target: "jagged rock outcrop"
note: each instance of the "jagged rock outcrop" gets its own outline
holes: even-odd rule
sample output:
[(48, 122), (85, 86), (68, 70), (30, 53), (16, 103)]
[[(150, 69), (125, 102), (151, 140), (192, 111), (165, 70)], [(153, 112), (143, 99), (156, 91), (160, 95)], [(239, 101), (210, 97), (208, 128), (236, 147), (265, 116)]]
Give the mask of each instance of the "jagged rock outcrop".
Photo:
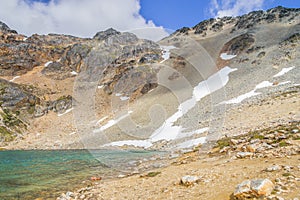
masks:
[(12, 33), (17, 34), (17, 31), (11, 29), (4, 23), (0, 21), (0, 31), (6, 33)]
[(93, 39), (100, 40), (105, 40), (111, 36), (115, 35), (119, 35), (122, 33), (120, 32), (115, 30), (111, 28), (109, 29), (108, 29), (105, 31), (101, 31), (97, 33), (96, 34), (93, 38)]
[(232, 39), (224, 45), (223, 50), (222, 48), (221, 52), (227, 53), (231, 55), (237, 55), (251, 47), (251, 46), (255, 41), (254, 36), (250, 34), (246, 33), (246, 34), (239, 35), (239, 36)]
[(277, 22), (286, 22), (288, 23), (294, 20), (298, 16), (300, 15), (300, 9), (290, 8), (285, 8), (280, 6), (275, 8), (264, 11), (254, 11), (249, 13), (242, 16), (235, 17), (224, 17), (216, 19), (212, 18), (201, 22), (190, 29), (186, 27), (179, 29), (173, 34), (188, 34), (189, 30), (195, 34), (200, 34), (205, 37), (209, 31), (218, 32), (222, 31), (225, 25), (232, 25), (231, 33), (238, 30), (249, 29), (253, 28), (258, 25), (263, 24), (269, 24)]
[(31, 107), (40, 102), (40, 99), (29, 92), (28, 92), (26, 88), (21, 86), (14, 83), (12, 83), (2, 79), (0, 79), (0, 90), (1, 96), (0, 94), (1, 107), (4, 108), (9, 109), (13, 111), (23, 110), (27, 110)]

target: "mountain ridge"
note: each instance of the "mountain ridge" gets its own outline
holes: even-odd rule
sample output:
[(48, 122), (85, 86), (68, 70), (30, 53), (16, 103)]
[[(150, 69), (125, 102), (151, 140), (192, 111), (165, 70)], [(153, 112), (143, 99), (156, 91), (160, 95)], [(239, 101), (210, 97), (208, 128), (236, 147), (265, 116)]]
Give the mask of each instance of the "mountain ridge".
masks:
[[(157, 43), (148, 40), (140, 39), (131, 33), (124, 33), (111, 29), (96, 33), (93, 38), (82, 38), (66, 35), (56, 34), (40, 35), (34, 34), (29, 37), (19, 34), (1, 22), (0, 27), (0, 59), (2, 127), (8, 130), (8, 135), (13, 135), (6, 141), (6, 136), (1, 136), (2, 146), (28, 148), (82, 148), (82, 142), (87, 136), (79, 132), (75, 138), (73, 133), (78, 131), (69, 112), (80, 100), (75, 98), (76, 90), (76, 83), (92, 93), (96, 116), (95, 120), (94, 113), (86, 114), (84, 109), (77, 114), (84, 116), (89, 124), (94, 120), (98, 123), (88, 127), (90, 133), (96, 128), (106, 127), (110, 119), (118, 120), (118, 110), (137, 109), (131, 114), (136, 124), (129, 128), (129, 124), (124, 126), (115, 124), (105, 130), (109, 141), (146, 138), (160, 126), (164, 119), (152, 121), (144, 115), (157, 102), (166, 107), (164, 116), (162, 112), (157, 110), (157, 114), (167, 117), (175, 113), (178, 109), (176, 105), (189, 98), (193, 88), (226, 66), (239, 69), (232, 74), (226, 89), (228, 98), (233, 98), (242, 91), (250, 90), (256, 86), (250, 82), (252, 76), (258, 76), (257, 81), (264, 78), (260, 74), (264, 73), (269, 74), (275, 73), (279, 68), (285, 68), (298, 65), (299, 33), (300, 29), (299, 20), (300, 8), (292, 9), (278, 7), (265, 11), (255, 11), (239, 17), (226, 17), (219, 19), (212, 19), (203, 21), (191, 28), (182, 28)], [(190, 120), (178, 119), (177, 123), (181, 123), (186, 129), (196, 130), (208, 126), (211, 120), (220, 120), (214, 117), (208, 120), (215, 111), (211, 110), (212, 105), (205, 96), (203, 102), (204, 108), (189, 110)], [(18, 131), (4, 123), (8, 116), (14, 116), (28, 125), (27, 130)], [(161, 73), (166, 66), (173, 71), (169, 74), (165, 73), (167, 89), (156, 75)], [(188, 79), (189, 88), (177, 88), (173, 90), (171, 86), (178, 84), (182, 77)], [(217, 99), (229, 100), (218, 91), (211, 95)], [(296, 83), (298, 73), (290, 77), (290, 85), (286, 90)], [(153, 146), (172, 148), (175, 142), (165, 145), (159, 143)], [(269, 80), (275, 85), (282, 83), (268, 75)], [(173, 97), (177, 90), (181, 91), (179, 100)], [(223, 59), (222, 54), (235, 56), (231, 59)], [(94, 83), (90, 85), (80, 85), (87, 80)], [(132, 134), (119, 134), (128, 129)], [(243, 85), (236, 76), (248, 83)], [(198, 56), (196, 60), (191, 56), (194, 52)], [(145, 132), (145, 136), (138, 135), (140, 131)], [(224, 117), (219, 111), (214, 114)], [(179, 142), (189, 141), (187, 137)], [(82, 101), (90, 100), (83, 97)], [(280, 85), (279, 89), (286, 86)], [(278, 92), (274, 86), (274, 92)]]

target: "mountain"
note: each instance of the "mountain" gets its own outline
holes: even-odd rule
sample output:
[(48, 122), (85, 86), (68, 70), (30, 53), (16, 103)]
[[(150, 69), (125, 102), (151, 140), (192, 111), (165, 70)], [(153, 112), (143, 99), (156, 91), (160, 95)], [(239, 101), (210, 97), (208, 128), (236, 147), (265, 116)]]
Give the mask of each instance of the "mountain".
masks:
[(209, 143), (221, 137), (234, 135), (280, 123), (287, 123), (293, 120), (299, 120), (299, 66), (300, 10), (279, 7), (264, 11), (257, 11), (238, 17), (228, 17), (206, 20), (190, 28), (185, 27), (156, 43), (152, 41), (137, 38), (134, 34), (110, 29), (96, 33), (93, 38), (80, 38), (72, 36), (55, 34), (24, 36), (11, 29), (0, 21), (0, 99), (1, 103), (0, 146), (11, 149), (18, 148), (30, 149), (95, 148), (106, 146), (130, 146), (159, 149), (190, 148), (204, 141)]

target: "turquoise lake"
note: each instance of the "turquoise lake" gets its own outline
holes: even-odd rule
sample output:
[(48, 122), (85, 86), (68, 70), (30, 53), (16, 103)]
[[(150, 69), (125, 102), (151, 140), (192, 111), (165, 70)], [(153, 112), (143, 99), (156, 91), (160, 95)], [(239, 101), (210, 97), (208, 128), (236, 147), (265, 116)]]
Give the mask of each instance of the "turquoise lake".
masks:
[(90, 151), (84, 150), (53, 150), (49, 151), (32, 150), (28, 151), (0, 151), (0, 200), (18, 199), (22, 199), (22, 200), (39, 198), (48, 199), (55, 199), (62, 193), (76, 188), (82, 186), (82, 181), (89, 180), (91, 176), (100, 176), (106, 178), (112, 177), (124, 171), (130, 170), (131, 163), (144, 158), (148, 158), (161, 153), (157, 152), (145, 151), (97, 150)]

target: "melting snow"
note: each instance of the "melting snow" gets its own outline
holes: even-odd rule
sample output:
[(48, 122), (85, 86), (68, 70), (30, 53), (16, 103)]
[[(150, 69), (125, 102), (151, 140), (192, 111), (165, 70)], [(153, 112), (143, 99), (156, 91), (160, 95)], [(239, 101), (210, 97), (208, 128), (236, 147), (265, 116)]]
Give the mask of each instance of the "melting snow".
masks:
[(260, 83), (255, 87), (255, 90), (263, 88), (272, 86), (274, 84), (268, 81), (264, 81)]
[(122, 116), (117, 119), (110, 120), (104, 125), (97, 129), (93, 130), (94, 133), (100, 132), (105, 130), (113, 126), (130, 115), (133, 111), (128, 111), (128, 113)]
[(292, 70), (296, 67), (294, 65), (293, 67), (285, 68), (283, 68), (280, 72), (273, 76), (274, 78), (277, 77), (283, 76), (283, 75)]
[[(230, 100), (221, 102), (221, 104), (236, 104), (240, 103), (244, 100), (251, 97), (261, 94), (261, 93), (255, 91), (259, 89), (273, 86), (273, 83), (272, 83), (268, 81), (264, 81), (262, 82), (257, 85), (256, 85), (255, 89), (247, 93), (241, 95)], [(290, 83), (290, 81), (285, 81), (287, 82), (282, 82), (277, 85), (282, 85)]]
[(119, 97), (123, 95), (119, 93), (117, 93), (116, 92), (115, 96)]
[(64, 115), (72, 111), (74, 108), (73, 107), (67, 110), (63, 113), (56, 115), (59, 117)]
[(238, 55), (229, 55), (226, 53), (222, 53), (220, 56), (221, 59), (226, 60), (230, 60), (236, 57)]
[(161, 63), (162, 63), (170, 58), (170, 50), (177, 48), (174, 46), (161, 46), (162, 52), (162, 58), (165, 59), (160, 62)]
[(16, 76), (14, 77), (10, 80), (9, 81), (9, 82), (13, 82), (17, 79), (21, 77), (20, 76)]
[(104, 87), (104, 86), (105, 85), (101, 85), (96, 88), (101, 89)]
[[(104, 146), (116, 146), (131, 145), (135, 146), (148, 148), (152, 146), (153, 142), (156, 142), (161, 140), (165, 140), (169, 141), (177, 138), (181, 138), (190, 136), (194, 134), (199, 134), (204, 132), (208, 130), (207, 128), (200, 129), (192, 132), (184, 133), (181, 132), (184, 130), (181, 126), (174, 126), (174, 123), (181, 117), (194, 107), (198, 101), (199, 101), (204, 97), (222, 88), (228, 83), (229, 79), (229, 74), (238, 69), (233, 69), (229, 67), (225, 67), (219, 71), (215, 74), (211, 76), (206, 80), (199, 83), (194, 89), (192, 98), (182, 103), (178, 107), (178, 111), (166, 120), (164, 124), (160, 127), (151, 135), (149, 139), (145, 140), (136, 140), (120, 141), (107, 144)], [(205, 138), (199, 138), (194, 140), (193, 140), (180, 144), (180, 146), (187, 148), (191, 145), (197, 145), (205, 142)], [(112, 122), (108, 125), (115, 125), (119, 120), (115, 120), (117, 121), (112, 120)], [(100, 131), (105, 130), (103, 127)], [(105, 128), (108, 126), (104, 126)]]
[(54, 62), (53, 61), (49, 61), (43, 65), (46, 67), (50, 64)]
[(261, 93), (254, 92), (257, 90), (253, 90), (249, 92), (241, 95), (237, 97), (227, 101), (221, 102), (221, 104), (236, 104), (240, 103), (244, 100), (246, 99), (260, 94)]
[(166, 140), (168, 141), (176, 138), (178, 134), (182, 131), (182, 127), (180, 126), (174, 126), (174, 123), (181, 117), (185, 114), (195, 106), (197, 101), (199, 101), (204, 97), (220, 89), (226, 85), (228, 83), (229, 79), (229, 74), (232, 72), (238, 70), (236, 69), (232, 69), (229, 67), (225, 67), (219, 71), (215, 74), (211, 76), (206, 80), (199, 83), (194, 89), (192, 98), (186, 101), (179, 105), (178, 110), (178, 111), (166, 120), (164, 124), (155, 131), (150, 137), (151, 141), (155, 142), (161, 140)]

